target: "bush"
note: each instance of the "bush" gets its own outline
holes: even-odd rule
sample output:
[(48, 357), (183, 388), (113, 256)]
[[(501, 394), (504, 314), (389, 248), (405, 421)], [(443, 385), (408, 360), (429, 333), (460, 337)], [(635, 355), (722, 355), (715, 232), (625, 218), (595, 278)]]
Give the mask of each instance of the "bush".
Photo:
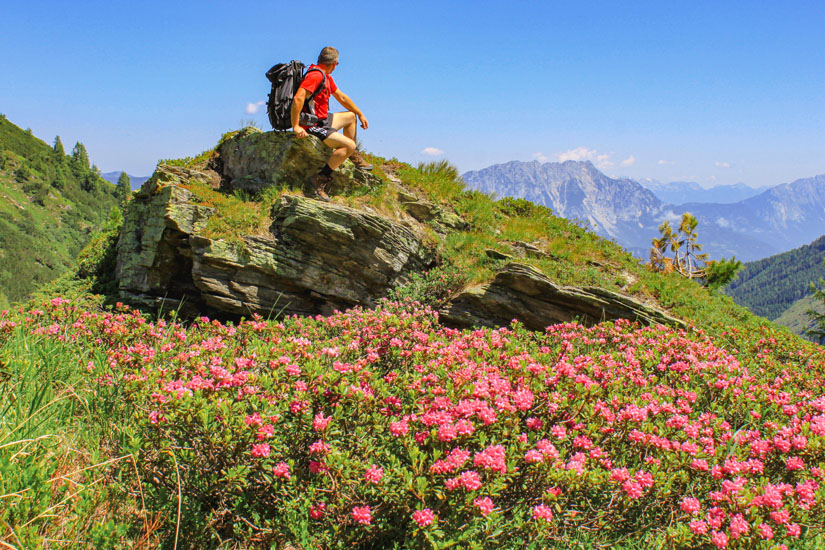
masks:
[(444, 264), (425, 273), (413, 273), (408, 283), (394, 288), (389, 294), (389, 299), (395, 301), (414, 301), (434, 308), (438, 308), (451, 298), (454, 293), (462, 288), (466, 284), (467, 279), (456, 266), (449, 264)]

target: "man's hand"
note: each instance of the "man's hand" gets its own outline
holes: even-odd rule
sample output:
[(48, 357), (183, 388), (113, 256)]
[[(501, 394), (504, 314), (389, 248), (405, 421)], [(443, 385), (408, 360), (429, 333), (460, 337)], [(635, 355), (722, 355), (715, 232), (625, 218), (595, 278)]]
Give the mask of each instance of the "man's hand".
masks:
[(308, 134), (306, 130), (300, 126), (294, 126), (293, 130), (297, 138), (300, 139), (306, 138)]
[(358, 115), (362, 129), (366, 129), (370, 126), (369, 125), (367, 118), (361, 114), (362, 115)]

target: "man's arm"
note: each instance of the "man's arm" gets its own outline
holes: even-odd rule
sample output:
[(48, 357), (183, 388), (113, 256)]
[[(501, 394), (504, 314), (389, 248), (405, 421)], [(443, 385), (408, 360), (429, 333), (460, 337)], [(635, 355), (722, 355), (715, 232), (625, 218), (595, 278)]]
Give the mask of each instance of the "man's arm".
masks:
[(309, 93), (305, 88), (299, 88), (294, 97), (291, 112), (291, 121), (294, 132), (298, 138), (304, 138), (308, 135), (305, 129), (299, 125), (300, 114), (304, 105), (306, 98)]
[(362, 129), (367, 129), (369, 125), (367, 119), (360, 110), (349, 97), (339, 89), (333, 95), (341, 104), (346, 109), (356, 114), (360, 121)]

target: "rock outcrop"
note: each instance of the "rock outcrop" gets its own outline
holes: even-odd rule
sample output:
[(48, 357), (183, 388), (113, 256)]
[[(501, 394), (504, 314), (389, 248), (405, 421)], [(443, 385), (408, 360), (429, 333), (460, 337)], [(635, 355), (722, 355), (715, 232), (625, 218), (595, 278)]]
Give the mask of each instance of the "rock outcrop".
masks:
[[(357, 305), (371, 308), (394, 287), (408, 281), (412, 275), (436, 266), (439, 255), (434, 238), (446, 240), (451, 233), (469, 230), (469, 225), (445, 205), (437, 205), (417, 195), (389, 173), (387, 183), (346, 163), (336, 175), (337, 191), (363, 186), (387, 185), (393, 187), (397, 203), (393, 220), (374, 211), (308, 199), (295, 193), (330, 153), (314, 136), (299, 141), (290, 134), (247, 130), (221, 142), (207, 169), (196, 170), (162, 164), (129, 203), (118, 246), (117, 275), (122, 296), (130, 301), (158, 307), (170, 302), (188, 315), (233, 316), (284, 314), (327, 314)], [(457, 326), (501, 326), (517, 318), (530, 328), (540, 330), (550, 324), (577, 319), (588, 324), (622, 317), (647, 323), (681, 324), (656, 308), (611, 291), (595, 288), (561, 287), (534, 268), (518, 262), (520, 258), (554, 259), (530, 243), (508, 243), (514, 254), (500, 257), (510, 261), (488, 284), (462, 291), (440, 311), (444, 322)], [(209, 220), (219, 214), (207, 198), (195, 195), (211, 188), (254, 196), (273, 186), (276, 194), (268, 193), (267, 226), (247, 235), (216, 239)]]
[(647, 324), (661, 324), (683, 326), (683, 322), (668, 315), (659, 309), (624, 295), (596, 287), (569, 287), (559, 286), (535, 268), (525, 264), (509, 263), (499, 271), (490, 283), (463, 291), (446, 305), (440, 312), (441, 319), (451, 325), (467, 327), (474, 326), (506, 326), (515, 318), (532, 330), (542, 330), (549, 325), (576, 320), (589, 325), (603, 321), (623, 318)]
[(335, 204), (328, 204), (298, 196), (286, 195), (275, 201), (270, 216), (273, 222), (265, 234), (244, 236), (240, 241), (208, 238), (201, 234), (214, 209), (193, 204), (192, 193), (183, 187), (189, 178), (203, 177), (198, 171), (162, 166), (130, 203), (118, 246), (117, 272), (120, 290), (130, 297), (150, 302), (161, 300), (184, 301), (205, 311), (241, 315), (278, 313), (323, 314), (357, 305), (372, 306), (394, 286), (405, 282), (411, 273), (427, 270), (434, 265), (435, 252), (408, 228), (377, 215)]

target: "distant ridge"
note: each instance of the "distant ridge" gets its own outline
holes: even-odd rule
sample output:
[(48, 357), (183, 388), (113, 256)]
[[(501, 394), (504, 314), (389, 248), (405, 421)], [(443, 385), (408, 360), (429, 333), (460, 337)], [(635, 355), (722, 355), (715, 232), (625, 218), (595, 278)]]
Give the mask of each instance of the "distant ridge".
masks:
[(742, 261), (752, 261), (769, 256), (806, 244), (825, 233), (825, 175), (801, 179), (767, 189), (752, 197), (730, 204), (694, 202), (669, 204), (659, 199), (653, 192), (634, 180), (609, 178), (589, 162), (569, 161), (562, 163), (549, 163), (513, 161), (466, 173), (462, 176), (469, 187), (501, 197), (507, 196), (525, 198), (550, 208), (559, 215), (571, 219), (578, 219), (593, 227), (597, 234), (614, 240), (640, 258), (647, 259), (651, 240), (658, 235), (658, 227), (665, 219), (677, 224), (683, 212), (690, 211), (699, 221), (699, 240), (712, 259), (735, 256)]

